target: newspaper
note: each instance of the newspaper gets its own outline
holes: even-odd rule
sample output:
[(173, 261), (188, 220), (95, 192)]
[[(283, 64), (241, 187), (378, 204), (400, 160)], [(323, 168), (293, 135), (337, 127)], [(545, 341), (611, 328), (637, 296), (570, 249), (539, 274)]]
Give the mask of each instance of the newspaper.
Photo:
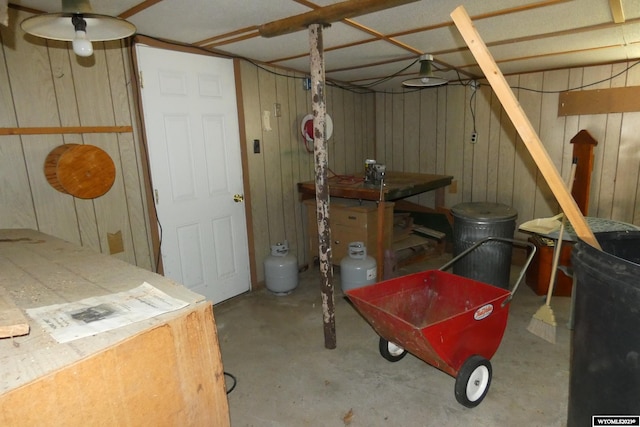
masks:
[(26, 310), (27, 314), (41, 325), (58, 343), (64, 343), (111, 330), (185, 307), (189, 303), (171, 297), (145, 281), (142, 285), (130, 290), (102, 296), (89, 298), (74, 302), (45, 306)]

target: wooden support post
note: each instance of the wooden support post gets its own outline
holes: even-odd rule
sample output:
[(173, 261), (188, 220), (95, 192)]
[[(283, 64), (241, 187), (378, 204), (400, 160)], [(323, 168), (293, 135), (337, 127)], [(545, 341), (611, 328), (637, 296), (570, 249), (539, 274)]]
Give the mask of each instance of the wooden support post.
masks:
[(584, 241), (594, 247), (600, 249), (600, 246), (558, 171), (552, 161), (514, 94), (482, 39), (477, 31), (463, 6), (459, 6), (451, 14), (452, 19), (484, 74), (508, 115), (522, 140), (558, 201), (562, 209), (574, 228), (578, 236)]
[(328, 161), (325, 133), (326, 106), (325, 99), (325, 74), (323, 53), (322, 28), (321, 24), (311, 24), (309, 28), (310, 62), (312, 103), (314, 134), (314, 153), (316, 198), (319, 244), (319, 262), (321, 277), (321, 287), (325, 346), (328, 350), (336, 348), (335, 310), (331, 241), (331, 234), (329, 212)]

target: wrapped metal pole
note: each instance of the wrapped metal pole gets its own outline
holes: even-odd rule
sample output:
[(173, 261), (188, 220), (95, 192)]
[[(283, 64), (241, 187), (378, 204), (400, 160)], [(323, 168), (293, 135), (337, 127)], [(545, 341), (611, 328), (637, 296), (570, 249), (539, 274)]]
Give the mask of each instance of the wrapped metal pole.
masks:
[(328, 160), (325, 133), (326, 113), (325, 92), (325, 75), (323, 51), (322, 30), (322, 24), (311, 24), (309, 28), (310, 62), (313, 119), (315, 180), (319, 246), (319, 262), (321, 277), (321, 288), (325, 347), (329, 349), (336, 349), (335, 311), (333, 273), (331, 245), (331, 233), (329, 215)]

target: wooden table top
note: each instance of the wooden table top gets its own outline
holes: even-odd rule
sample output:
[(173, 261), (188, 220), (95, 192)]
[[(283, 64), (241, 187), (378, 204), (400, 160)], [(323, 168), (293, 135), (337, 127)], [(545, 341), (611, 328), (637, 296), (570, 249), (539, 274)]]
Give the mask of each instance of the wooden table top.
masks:
[[(444, 175), (398, 172), (388, 171), (385, 176), (383, 192), (384, 201), (395, 200), (442, 188), (451, 184), (453, 177), (449, 175)], [(336, 176), (329, 178), (329, 196), (374, 201), (380, 200), (380, 185), (365, 184), (363, 177)], [(315, 181), (298, 182), (298, 190), (304, 198), (315, 195)]]

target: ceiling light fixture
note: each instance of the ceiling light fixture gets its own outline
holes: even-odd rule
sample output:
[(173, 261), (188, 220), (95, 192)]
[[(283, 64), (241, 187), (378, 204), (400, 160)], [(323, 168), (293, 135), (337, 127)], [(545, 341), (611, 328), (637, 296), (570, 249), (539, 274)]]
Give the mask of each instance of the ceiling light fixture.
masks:
[(412, 87), (431, 87), (444, 85), (448, 83), (448, 80), (434, 75), (432, 69), (433, 56), (430, 54), (424, 54), (420, 56), (420, 71), (418, 77), (405, 80), (402, 83), (403, 86)]
[[(87, 57), (93, 54), (92, 41), (105, 41), (122, 39), (133, 35), (136, 31), (136, 27), (127, 21), (116, 17), (92, 13), (89, 1), (62, 0), (63, 12), (57, 13), (46, 13), (30, 17), (22, 21), (21, 26), (22, 30), (31, 35), (47, 39), (72, 42), (74, 52), (79, 56)], [(65, 7), (65, 3), (72, 5)]]

